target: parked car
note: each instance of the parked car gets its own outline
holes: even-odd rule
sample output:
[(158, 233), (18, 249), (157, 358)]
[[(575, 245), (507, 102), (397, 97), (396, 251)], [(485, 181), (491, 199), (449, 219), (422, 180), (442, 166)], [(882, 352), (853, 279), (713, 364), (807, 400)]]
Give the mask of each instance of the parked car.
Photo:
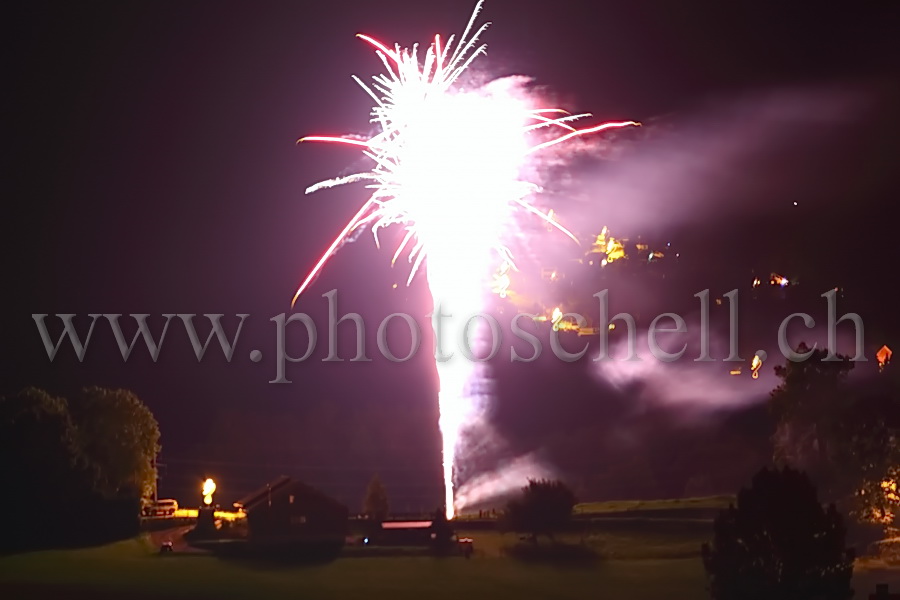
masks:
[(164, 499), (147, 504), (143, 509), (143, 516), (151, 518), (169, 518), (174, 517), (178, 507), (177, 501), (173, 499)]

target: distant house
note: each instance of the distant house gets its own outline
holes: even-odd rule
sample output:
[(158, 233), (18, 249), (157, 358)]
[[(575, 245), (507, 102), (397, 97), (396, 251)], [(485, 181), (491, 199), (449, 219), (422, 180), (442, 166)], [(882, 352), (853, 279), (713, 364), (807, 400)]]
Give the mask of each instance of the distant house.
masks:
[(349, 530), (349, 511), (343, 504), (321, 492), (297, 480), (287, 477), (281, 477), (237, 502), (235, 506), (246, 512), (249, 541), (267, 543), (319, 542), (343, 544)]

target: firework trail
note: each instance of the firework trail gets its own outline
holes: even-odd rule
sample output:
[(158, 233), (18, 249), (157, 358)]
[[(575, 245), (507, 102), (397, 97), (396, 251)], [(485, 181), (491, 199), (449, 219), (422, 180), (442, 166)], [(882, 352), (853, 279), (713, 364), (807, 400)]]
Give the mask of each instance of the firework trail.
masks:
[[(299, 140), (336, 143), (356, 147), (375, 164), (371, 170), (325, 181), (309, 187), (306, 192), (357, 182), (366, 183), (372, 193), (323, 254), (295, 294), (292, 306), (342, 244), (366, 225), (371, 228), (377, 245), (379, 228), (399, 224), (407, 232), (393, 255), (394, 262), (406, 251), (410, 265), (409, 284), (427, 256), (426, 275), (436, 314), (470, 316), (480, 312), (492, 264), (515, 263), (503, 240), (516, 210), (530, 212), (575, 240), (569, 232), (528, 201), (540, 188), (523, 177), (536, 153), (573, 138), (638, 123), (614, 122), (576, 130), (570, 123), (591, 116), (536, 106), (502, 80), (473, 89), (465, 89), (458, 80), (486, 47), (477, 41), (489, 24), (474, 27), (483, 2), (479, 1), (462, 35), (456, 41), (435, 36), (420, 62), (418, 45), (391, 48), (366, 35), (357, 35), (373, 46), (384, 67), (384, 73), (374, 76), (370, 86), (354, 75), (354, 79), (375, 102), (371, 115), (379, 133), (366, 140), (358, 136), (310, 136)], [(454, 464), (460, 433), (471, 413), (491, 395), (483, 363), (451, 358), (438, 361), (440, 428), (442, 436), (445, 503), (448, 519), (454, 515)], [(476, 356), (483, 356), (484, 334), (476, 332), (471, 351)]]

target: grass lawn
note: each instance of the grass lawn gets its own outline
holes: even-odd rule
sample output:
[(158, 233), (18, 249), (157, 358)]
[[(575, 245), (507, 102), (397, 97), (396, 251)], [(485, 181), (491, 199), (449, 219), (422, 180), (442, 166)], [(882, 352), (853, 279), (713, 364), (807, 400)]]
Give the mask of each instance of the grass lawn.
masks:
[[(105, 600), (114, 598), (159, 599), (304, 598), (315, 599), (368, 597), (397, 599), (448, 598), (608, 598), (618, 600), (705, 599), (703, 569), (697, 553), (699, 540), (681, 535), (615, 532), (591, 535), (586, 542), (607, 557), (585, 566), (560, 567), (522, 563), (506, 556), (500, 549), (517, 539), (492, 532), (473, 532), (477, 553), (472, 559), (415, 557), (346, 557), (321, 566), (276, 566), (224, 560), (201, 554), (158, 555), (145, 537), (92, 549), (39, 552), (0, 557), (0, 594), (1, 598), (36, 600), (47, 598)], [(857, 598), (867, 598), (876, 582), (887, 581), (900, 592), (900, 577), (883, 565), (870, 565), (856, 577)]]
[[(102, 600), (109, 598), (190, 598), (195, 599), (262, 598), (337, 598), (360, 597), (408, 599), (437, 598), (576, 598), (683, 599), (703, 598), (702, 568), (697, 557), (599, 560), (594, 564), (580, 567), (558, 567), (520, 563), (503, 555), (500, 548), (517, 538), (489, 532), (475, 532), (476, 554), (472, 559), (415, 557), (342, 558), (328, 565), (279, 567), (219, 559), (204, 555), (159, 555), (144, 539), (132, 540), (93, 549), (37, 552), (0, 558), (0, 596), (7, 598), (88, 598)], [(620, 549), (631, 544), (625, 539), (619, 541)]]
[(603, 514), (642, 511), (663, 511), (696, 510), (704, 509), (717, 510), (727, 508), (730, 504), (735, 502), (735, 497), (731, 495), (673, 499), (647, 500), (628, 500), (582, 503), (575, 506), (574, 514)]

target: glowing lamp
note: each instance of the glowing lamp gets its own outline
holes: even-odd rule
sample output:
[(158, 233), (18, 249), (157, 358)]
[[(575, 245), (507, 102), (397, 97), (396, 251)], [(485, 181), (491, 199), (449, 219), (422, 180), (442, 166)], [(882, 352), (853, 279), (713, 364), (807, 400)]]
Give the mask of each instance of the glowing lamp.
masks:
[(203, 500), (204, 504), (208, 506), (212, 504), (212, 497), (216, 490), (216, 485), (213, 479), (207, 478), (203, 484), (202, 488), (202, 492)]

